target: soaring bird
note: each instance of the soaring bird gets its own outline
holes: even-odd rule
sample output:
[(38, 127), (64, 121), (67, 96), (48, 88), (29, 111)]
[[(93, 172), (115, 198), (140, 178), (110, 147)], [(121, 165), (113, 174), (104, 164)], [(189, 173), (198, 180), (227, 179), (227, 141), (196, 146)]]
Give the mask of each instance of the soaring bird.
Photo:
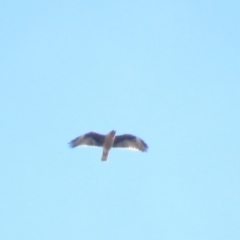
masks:
[(94, 132), (90, 132), (80, 136), (76, 138), (69, 142), (69, 146), (72, 148), (82, 145), (94, 146), (103, 147), (103, 151), (101, 161), (106, 161), (108, 157), (108, 153), (111, 148), (113, 147), (126, 148), (135, 150), (139, 150), (143, 152), (147, 151), (148, 147), (146, 143), (141, 139), (133, 135), (127, 134), (120, 135), (116, 136), (116, 131), (112, 130), (112, 131), (107, 134), (108, 135), (104, 135)]

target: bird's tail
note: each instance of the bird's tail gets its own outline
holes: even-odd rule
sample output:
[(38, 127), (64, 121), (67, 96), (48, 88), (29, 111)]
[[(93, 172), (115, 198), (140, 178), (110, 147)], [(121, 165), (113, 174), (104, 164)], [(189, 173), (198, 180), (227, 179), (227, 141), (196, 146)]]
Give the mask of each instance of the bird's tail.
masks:
[(103, 150), (102, 156), (101, 160), (104, 161), (106, 161), (108, 156), (108, 151)]

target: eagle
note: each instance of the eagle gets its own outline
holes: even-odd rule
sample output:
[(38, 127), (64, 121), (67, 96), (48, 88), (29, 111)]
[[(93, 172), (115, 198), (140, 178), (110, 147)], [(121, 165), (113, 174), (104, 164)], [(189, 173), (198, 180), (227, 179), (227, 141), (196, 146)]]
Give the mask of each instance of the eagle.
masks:
[(148, 147), (146, 143), (141, 139), (133, 135), (129, 134), (117, 135), (116, 137), (116, 132), (117, 131), (113, 130), (112, 131), (107, 134), (108, 135), (104, 135), (94, 132), (90, 132), (80, 136), (76, 138), (69, 142), (69, 146), (72, 148), (82, 145), (92, 146), (103, 147), (103, 150), (101, 159), (102, 161), (106, 161), (108, 157), (109, 152), (112, 147), (121, 148), (125, 148), (134, 150), (138, 150), (143, 152), (147, 151)]

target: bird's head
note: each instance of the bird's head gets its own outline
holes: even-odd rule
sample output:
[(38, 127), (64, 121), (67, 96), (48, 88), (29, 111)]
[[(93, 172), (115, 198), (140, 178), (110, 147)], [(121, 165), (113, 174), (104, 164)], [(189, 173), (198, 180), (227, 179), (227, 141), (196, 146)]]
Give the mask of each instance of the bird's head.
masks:
[(115, 136), (116, 131), (114, 130), (113, 130), (109, 133), (114, 136)]

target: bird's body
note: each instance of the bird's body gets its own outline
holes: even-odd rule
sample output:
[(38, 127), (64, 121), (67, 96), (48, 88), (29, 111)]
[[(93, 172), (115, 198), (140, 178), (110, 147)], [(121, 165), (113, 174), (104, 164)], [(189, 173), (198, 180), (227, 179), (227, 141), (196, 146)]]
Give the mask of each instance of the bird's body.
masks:
[(112, 146), (114, 142), (115, 136), (116, 131), (115, 133), (115, 131), (111, 131), (110, 133), (105, 136), (103, 146), (103, 151), (101, 160), (104, 161), (106, 161), (108, 156), (108, 153)]
[(128, 134), (121, 135), (117, 136), (115, 136), (116, 131), (112, 130), (114, 131), (112, 131), (106, 135), (99, 134), (94, 132), (90, 132), (74, 139), (69, 143), (70, 147), (74, 148), (75, 147), (82, 145), (94, 146), (103, 147), (103, 151), (101, 161), (106, 161), (107, 159), (109, 150), (113, 147), (128, 148), (129, 148), (142, 151), (147, 151), (148, 146), (147, 145), (143, 140), (135, 136)]

